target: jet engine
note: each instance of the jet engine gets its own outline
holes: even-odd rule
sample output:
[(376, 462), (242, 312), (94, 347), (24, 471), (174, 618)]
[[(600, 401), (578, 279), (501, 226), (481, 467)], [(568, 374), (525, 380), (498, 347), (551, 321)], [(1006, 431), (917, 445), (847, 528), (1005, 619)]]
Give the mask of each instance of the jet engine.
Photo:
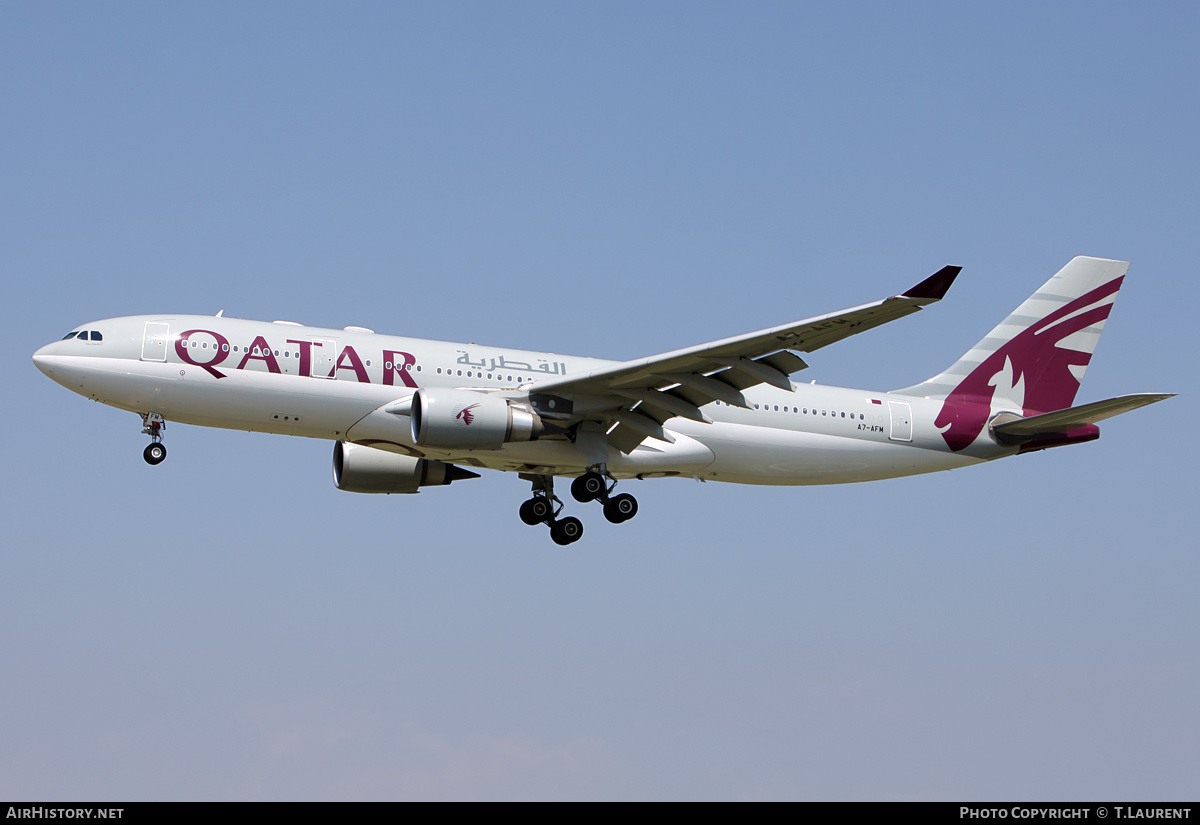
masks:
[(414, 395), (411, 412), (412, 437), (416, 445), (442, 449), (494, 450), (509, 442), (535, 441), (544, 430), (541, 418), (535, 413), (496, 395), (443, 388), (422, 388)]
[(340, 441), (334, 445), (333, 466), (335, 484), (339, 490), (361, 493), (417, 493), (419, 487), (449, 484), (453, 481), (479, 477), (477, 473), (443, 462), (412, 457)]

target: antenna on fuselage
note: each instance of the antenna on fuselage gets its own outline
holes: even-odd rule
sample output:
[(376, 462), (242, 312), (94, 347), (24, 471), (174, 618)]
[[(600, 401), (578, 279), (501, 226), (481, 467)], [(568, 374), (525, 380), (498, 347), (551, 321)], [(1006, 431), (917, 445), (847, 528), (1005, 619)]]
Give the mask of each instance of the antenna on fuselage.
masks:
[(223, 315), (223, 309), (217, 312), (215, 317), (222, 317)]

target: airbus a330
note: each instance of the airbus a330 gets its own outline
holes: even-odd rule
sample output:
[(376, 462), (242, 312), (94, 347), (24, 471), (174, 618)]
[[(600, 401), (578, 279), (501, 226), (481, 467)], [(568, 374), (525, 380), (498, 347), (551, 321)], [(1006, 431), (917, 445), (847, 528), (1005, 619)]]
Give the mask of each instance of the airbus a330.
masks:
[(138, 414), (150, 441), (143, 458), (155, 466), (167, 456), (163, 438), (167, 421), (332, 440), (334, 481), (338, 489), (362, 493), (404, 493), (478, 477), (471, 468), (518, 472), (533, 488), (518, 513), (527, 525), (545, 524), (558, 545), (580, 539), (584, 527), (555, 493), (555, 479), (571, 478), (570, 493), (579, 503), (597, 501), (609, 522), (621, 523), (637, 515), (637, 500), (616, 488), (620, 480), (678, 476), (746, 484), (803, 485), (869, 481), (951, 469), (1099, 437), (1098, 421), (1172, 396), (1163, 392), (1137, 394), (1071, 406), (1128, 267), (1126, 262), (1077, 256), (947, 370), (915, 386), (884, 392), (793, 382), (790, 377), (808, 367), (801, 355), (915, 312), (943, 297), (961, 269), (948, 266), (899, 295), (848, 310), (632, 361), (624, 362), (380, 335), (362, 327), (332, 329), (208, 316), (152, 315), (115, 318), (85, 324), (34, 353), (34, 364), (51, 379), (87, 398)]

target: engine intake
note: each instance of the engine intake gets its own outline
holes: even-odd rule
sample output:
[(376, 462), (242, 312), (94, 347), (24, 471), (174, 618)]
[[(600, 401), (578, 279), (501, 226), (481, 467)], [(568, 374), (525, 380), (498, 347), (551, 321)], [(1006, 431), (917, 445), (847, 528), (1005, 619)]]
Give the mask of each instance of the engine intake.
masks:
[(531, 410), (518, 406), (499, 396), (469, 391), (440, 388), (421, 388), (413, 399), (411, 418), (413, 440), (416, 445), (444, 449), (492, 450), (501, 448), (505, 443), (537, 440), (544, 428), (541, 418)]
[(452, 481), (479, 477), (477, 473), (443, 462), (393, 453), (369, 447), (338, 441), (334, 445), (333, 468), (335, 485), (339, 490), (361, 493), (417, 493), (419, 487), (451, 484)]

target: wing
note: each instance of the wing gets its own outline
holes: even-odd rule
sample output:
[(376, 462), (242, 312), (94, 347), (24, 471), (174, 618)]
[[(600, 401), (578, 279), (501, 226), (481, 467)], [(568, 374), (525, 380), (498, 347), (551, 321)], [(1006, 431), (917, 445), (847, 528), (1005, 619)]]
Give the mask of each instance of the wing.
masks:
[(856, 308), (633, 361), (624, 362), (577, 375), (540, 380), (529, 388), (532, 403), (543, 417), (616, 423), (608, 432), (609, 443), (628, 454), (648, 436), (671, 442), (675, 441), (661, 424), (675, 416), (708, 422), (700, 408), (717, 400), (736, 406), (747, 407), (742, 390), (764, 383), (792, 391), (789, 375), (808, 366), (795, 352), (812, 352), (840, 340), (910, 314), (942, 298), (962, 268), (949, 265), (902, 294)]

